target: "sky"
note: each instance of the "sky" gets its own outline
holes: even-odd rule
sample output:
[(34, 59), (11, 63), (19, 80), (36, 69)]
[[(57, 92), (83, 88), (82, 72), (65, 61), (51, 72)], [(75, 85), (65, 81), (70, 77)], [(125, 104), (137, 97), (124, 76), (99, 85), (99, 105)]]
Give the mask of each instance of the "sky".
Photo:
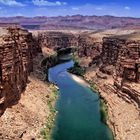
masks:
[(22, 16), (32, 17), (37, 16), (59, 16), (74, 15), (78, 14), (85, 15), (99, 15), (97, 16), (107, 15), (129, 17), (140, 17), (140, 0), (0, 0), (0, 17)]

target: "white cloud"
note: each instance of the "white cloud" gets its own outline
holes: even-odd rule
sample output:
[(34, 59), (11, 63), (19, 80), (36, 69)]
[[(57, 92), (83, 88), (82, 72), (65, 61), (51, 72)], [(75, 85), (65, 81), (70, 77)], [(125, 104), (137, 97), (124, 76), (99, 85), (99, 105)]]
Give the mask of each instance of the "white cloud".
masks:
[(125, 10), (129, 10), (132, 9), (128, 6), (125, 6), (124, 8)]
[(72, 7), (72, 10), (74, 10), (78, 11), (79, 9), (79, 7)]
[(20, 2), (18, 2), (15, 0), (0, 0), (0, 3), (4, 5), (13, 6), (24, 6), (26, 5)]
[(32, 0), (33, 4), (37, 6), (58, 6), (67, 5), (67, 3), (66, 2), (54, 1), (56, 2), (51, 2), (47, 0)]

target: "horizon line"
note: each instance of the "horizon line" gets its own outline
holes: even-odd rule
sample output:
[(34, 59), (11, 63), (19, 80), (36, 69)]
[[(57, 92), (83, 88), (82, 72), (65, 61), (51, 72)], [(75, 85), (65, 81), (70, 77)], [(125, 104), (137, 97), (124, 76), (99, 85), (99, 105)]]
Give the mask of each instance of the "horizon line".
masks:
[(42, 15), (38, 16), (21, 16), (23, 15), (19, 16), (9, 16), (5, 17), (7, 16), (3, 17), (5, 16), (0, 16), (0, 18), (11, 18), (20, 17), (29, 18), (42, 17), (47, 17), (45, 18), (49, 17), (47, 18), (61, 17), (68, 17), (77, 16), (88, 17), (86, 16), (90, 17), (94, 17), (92, 16), (97, 17), (110, 17), (123, 18), (131, 18), (140, 19), (140, 17), (128, 16), (121, 16), (107, 15), (86, 15), (78, 14), (74, 14), (72, 15), (65, 15), (51, 16), (46, 16), (44, 15), (40, 16)]

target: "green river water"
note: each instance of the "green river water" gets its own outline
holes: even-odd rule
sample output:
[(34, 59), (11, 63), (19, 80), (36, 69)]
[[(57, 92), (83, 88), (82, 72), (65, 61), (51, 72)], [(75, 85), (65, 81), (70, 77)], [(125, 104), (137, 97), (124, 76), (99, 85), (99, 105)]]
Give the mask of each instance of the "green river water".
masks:
[(59, 87), (60, 91), (60, 96), (57, 102), (56, 108), (58, 112), (57, 116), (56, 117), (55, 126), (53, 131), (52, 138), (54, 140), (113, 140), (113, 136), (111, 131), (108, 126), (101, 121), (100, 104), (100, 99), (98, 95), (99, 94), (94, 93), (90, 88), (81, 84), (74, 80), (71, 76), (67, 71), (67, 69), (73, 66), (73, 61), (70, 61), (56, 66), (49, 69), (49, 80), (54, 83)]

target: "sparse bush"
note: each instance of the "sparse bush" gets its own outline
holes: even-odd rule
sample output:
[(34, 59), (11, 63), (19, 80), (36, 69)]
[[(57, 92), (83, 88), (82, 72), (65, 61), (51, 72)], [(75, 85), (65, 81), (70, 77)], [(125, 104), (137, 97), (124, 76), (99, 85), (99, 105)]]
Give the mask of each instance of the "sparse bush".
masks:
[(68, 72), (70, 72), (71, 73), (79, 76), (83, 76), (85, 73), (85, 68), (81, 67), (78, 62), (75, 62), (73, 67), (69, 69), (68, 68)]
[(40, 133), (43, 137), (44, 140), (51, 140), (51, 136), (52, 130), (54, 126), (56, 114), (57, 112), (55, 108), (54, 102), (56, 102), (58, 95), (58, 91), (53, 85), (51, 88), (52, 92), (51, 97), (48, 99), (47, 104), (49, 108), (50, 112), (49, 117), (48, 115), (47, 120), (45, 126), (41, 131)]

